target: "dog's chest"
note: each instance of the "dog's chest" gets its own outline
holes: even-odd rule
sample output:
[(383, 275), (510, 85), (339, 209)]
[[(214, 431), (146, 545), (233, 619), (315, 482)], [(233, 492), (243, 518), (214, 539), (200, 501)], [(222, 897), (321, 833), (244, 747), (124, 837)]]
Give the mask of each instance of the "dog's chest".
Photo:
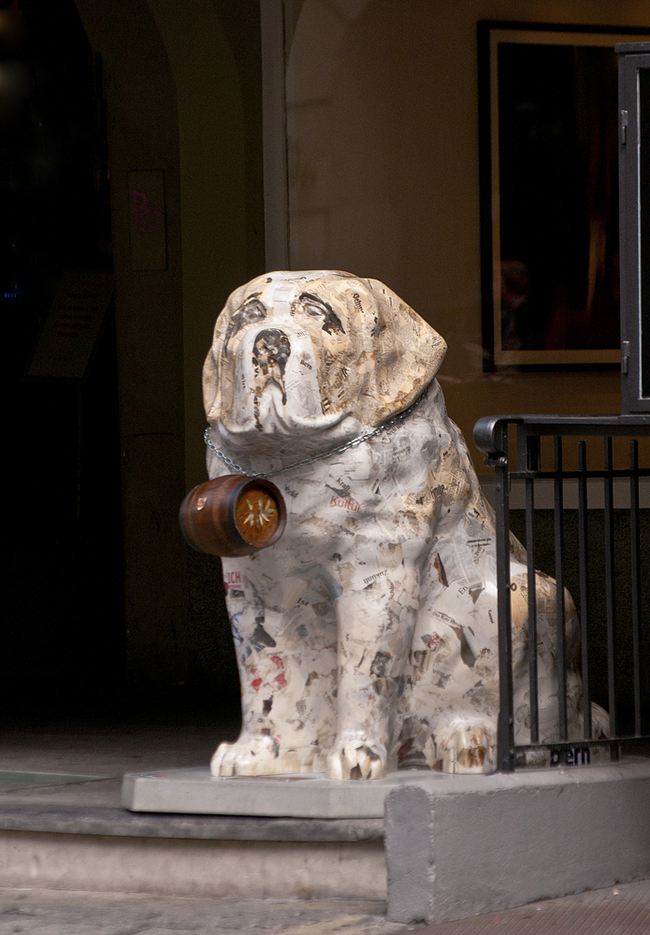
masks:
[[(404, 479), (396, 468), (400, 462), (384, 455), (380, 446), (372, 450), (367, 445), (332, 456), (326, 462), (315, 462), (298, 471), (272, 478), (283, 494), (287, 508), (287, 522), (282, 539), (273, 546), (247, 558), (225, 560), (226, 579), (240, 580), (242, 589), (259, 598), (266, 606), (284, 610), (304, 604), (315, 604), (335, 600), (348, 590), (362, 590), (392, 567), (401, 564), (404, 558), (413, 559), (425, 551), (431, 535), (430, 526), (417, 518), (404, 501)], [(423, 461), (421, 471), (411, 472), (411, 485), (414, 493), (426, 486), (427, 466)]]

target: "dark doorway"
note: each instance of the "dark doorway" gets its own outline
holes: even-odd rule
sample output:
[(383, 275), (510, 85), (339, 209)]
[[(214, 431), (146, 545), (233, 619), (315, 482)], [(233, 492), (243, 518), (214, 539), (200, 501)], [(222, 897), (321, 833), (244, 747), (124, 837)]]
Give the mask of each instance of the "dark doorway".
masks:
[(112, 271), (105, 115), (101, 85), (101, 64), (90, 47), (73, 0), (0, 0), (0, 306), (5, 334), (7, 458), (9, 482), (4, 489), (8, 535), (7, 582), (0, 651), (0, 690), (8, 716), (31, 709), (62, 710), (91, 708), (119, 690), (123, 678), (124, 632), (117, 376), (113, 314), (108, 300), (102, 326), (91, 350), (72, 376), (55, 372), (29, 377), (30, 362), (37, 347), (43, 352), (41, 333), (61, 284)]

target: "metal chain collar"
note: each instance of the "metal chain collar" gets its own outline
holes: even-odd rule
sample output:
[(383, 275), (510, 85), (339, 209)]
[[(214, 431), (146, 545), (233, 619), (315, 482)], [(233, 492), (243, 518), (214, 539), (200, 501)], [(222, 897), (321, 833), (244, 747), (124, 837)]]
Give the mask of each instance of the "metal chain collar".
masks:
[(402, 420), (420, 404), (426, 393), (423, 393), (409, 406), (375, 429), (344, 444), (316, 455), (301, 460), (273, 471), (252, 474), (237, 464), (220, 449), (216, 447), (210, 438), (211, 427), (206, 428), (204, 435), (204, 442), (226, 465), (236, 473), (256, 479), (265, 479), (290, 470), (294, 468), (315, 462), (357, 446), (363, 442), (379, 434)]

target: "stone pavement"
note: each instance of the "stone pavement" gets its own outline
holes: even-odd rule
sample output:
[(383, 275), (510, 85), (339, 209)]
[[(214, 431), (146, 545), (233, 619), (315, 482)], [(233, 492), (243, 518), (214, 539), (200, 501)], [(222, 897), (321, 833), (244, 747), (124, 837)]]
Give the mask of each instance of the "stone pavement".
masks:
[(418, 935), (570, 935), (650, 935), (650, 879), (570, 897), (534, 903), (529, 906), (436, 925), (389, 923), (384, 918), (385, 905), (379, 901), (295, 900), (196, 899), (46, 890), (0, 888), (0, 935), (36, 934), (41, 935), (172, 935), (235, 935), (249, 932), (270, 935), (397, 935), (411, 932)]

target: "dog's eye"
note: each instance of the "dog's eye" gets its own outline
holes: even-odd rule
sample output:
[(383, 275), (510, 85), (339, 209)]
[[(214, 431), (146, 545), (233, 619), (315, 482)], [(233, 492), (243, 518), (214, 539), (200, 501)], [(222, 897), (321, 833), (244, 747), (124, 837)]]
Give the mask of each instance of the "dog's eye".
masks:
[(342, 334), (346, 334), (340, 319), (329, 304), (308, 293), (302, 293), (299, 298), (301, 309), (307, 314), (322, 321), (322, 330), (327, 331), (329, 333), (336, 332)]
[(302, 305), (304, 311), (313, 317), (319, 317), (321, 318), (325, 316), (326, 310), (321, 306), (311, 302), (303, 302)]
[(236, 323), (237, 330), (248, 324), (257, 322), (265, 319), (267, 315), (267, 311), (264, 305), (259, 299), (252, 297), (243, 304), (232, 317), (231, 324)]
[(299, 300), (302, 310), (313, 317), (325, 317), (328, 312), (332, 312), (331, 306), (321, 300), (317, 297), (308, 293), (301, 293)]
[(227, 329), (224, 345), (224, 354), (227, 350), (229, 341), (243, 328), (248, 325), (264, 320), (267, 315), (267, 311), (264, 305), (256, 296), (252, 296), (244, 302), (244, 303), (232, 316)]

